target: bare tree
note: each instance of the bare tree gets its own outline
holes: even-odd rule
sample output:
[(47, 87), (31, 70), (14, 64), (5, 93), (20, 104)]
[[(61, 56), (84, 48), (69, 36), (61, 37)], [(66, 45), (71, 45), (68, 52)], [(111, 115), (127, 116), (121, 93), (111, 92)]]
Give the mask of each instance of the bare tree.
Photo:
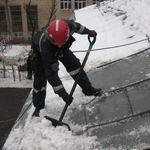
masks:
[(11, 37), (12, 39), (13, 37), (13, 35), (12, 26), (10, 14), (9, 5), (9, 0), (5, 0), (4, 3), (5, 1), (5, 8), (6, 16), (7, 30)]
[[(31, 9), (31, 0), (30, 0), (28, 6), (27, 4), (27, 8), (24, 3), (24, 7), (25, 11), (26, 9), (27, 16), (29, 19), (32, 29), (32, 37), (33, 37), (35, 30), (37, 22), (37, 18), (32, 18), (31, 11), (30, 7)], [(49, 12), (48, 23), (55, 19), (56, 19), (56, 14), (57, 10), (58, 10), (56, 1), (54, 0), (52, 0), (51, 3), (50, 11)]]
[[(30, 0), (28, 6), (26, 7), (24, 3), (24, 5), (25, 11), (26, 9), (27, 16), (29, 19), (32, 29), (32, 38), (33, 38), (37, 22), (37, 18), (32, 18), (31, 11), (31, 0)], [(27, 67), (28, 75), (28, 79), (32, 79), (32, 75), (33, 71), (32, 68), (33, 70), (32, 66), (33, 66), (34, 55), (32, 45), (31, 43), (31, 52), (30, 50), (29, 55), (27, 61)], [(49, 14), (48, 23), (56, 18), (57, 5), (55, 0), (52, 0), (51, 4), (51, 8)]]
[(31, 0), (30, 0), (28, 6), (27, 4), (27, 8), (25, 4), (24, 5), (24, 10), (25, 8), (27, 15), (27, 19), (28, 17), (32, 28), (32, 37), (33, 37), (35, 30), (37, 22), (37, 18), (32, 18), (31, 13)]
[(27, 77), (30, 81), (32, 79), (33, 69), (33, 60), (34, 58), (32, 44), (32, 39), (34, 35), (35, 30), (37, 22), (37, 18), (33, 18), (31, 14), (31, 0), (30, 0), (27, 6), (24, 4), (24, 8), (26, 11), (27, 17), (27, 21), (29, 19), (32, 29), (31, 45), (31, 50), (28, 55), (27, 64), (27, 73), (28, 73)]
[(56, 13), (58, 9), (57, 4), (55, 0), (52, 0), (50, 12), (49, 16), (48, 23), (51, 21), (56, 19)]

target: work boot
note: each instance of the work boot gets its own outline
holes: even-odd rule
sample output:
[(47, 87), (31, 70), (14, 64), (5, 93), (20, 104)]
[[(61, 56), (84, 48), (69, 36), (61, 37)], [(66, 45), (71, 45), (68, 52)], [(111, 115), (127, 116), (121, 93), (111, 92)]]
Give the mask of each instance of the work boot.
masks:
[(39, 112), (40, 114), (40, 110), (36, 108), (35, 111), (34, 111), (32, 116), (36, 117), (40, 117)]
[(103, 93), (102, 89), (99, 88), (97, 89), (91, 86), (88, 90), (82, 90), (83, 93), (88, 96), (101, 96)]

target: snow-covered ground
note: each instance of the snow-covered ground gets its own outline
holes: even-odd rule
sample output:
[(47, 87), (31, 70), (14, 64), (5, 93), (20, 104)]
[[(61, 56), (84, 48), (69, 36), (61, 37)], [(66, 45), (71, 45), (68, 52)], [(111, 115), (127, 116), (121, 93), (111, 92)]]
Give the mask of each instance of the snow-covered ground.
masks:
[[(122, 58), (140, 51), (146, 48), (150, 47), (150, 42), (145, 38), (150, 37), (150, 10), (149, 12), (150, 4), (150, 0), (115, 0), (113, 1), (107, 1), (101, 4), (99, 8), (94, 5), (75, 11), (76, 21), (80, 23), (90, 29), (98, 32), (97, 40), (93, 47), (97, 51), (92, 51), (86, 64), (85, 69), (86, 72), (94, 71), (96, 67), (100, 65), (117, 59)], [(41, 111), (39, 118), (32, 118), (31, 114), (34, 112), (34, 106), (28, 112), (28, 116), (24, 127), (20, 126), (20, 127), (12, 130), (4, 146), (5, 149), (10, 150), (77, 150), (97, 150), (96, 145), (98, 144), (96, 141), (96, 137), (87, 136), (86, 134), (76, 135), (75, 132), (79, 128), (84, 130), (84, 127), (78, 127), (78, 125), (72, 125), (72, 132), (62, 126), (60, 127), (54, 128), (49, 121), (44, 118), (45, 115), (51, 116), (59, 118), (61, 112), (64, 105), (64, 103), (53, 91), (49, 84), (47, 88), (46, 104), (45, 109)], [(89, 46), (89, 43), (86, 35), (73, 34), (77, 41), (72, 44), (71, 50), (74, 51), (76, 56), (82, 61), (86, 53), (80, 52), (75, 52), (76, 51), (87, 50)], [(62, 81), (69, 94), (69, 92), (73, 84), (73, 80), (69, 76), (64, 67), (60, 63), (60, 69), (59, 74)], [(77, 85), (74, 95), (74, 101), (70, 107), (78, 107), (88, 99), (82, 94), (81, 90)], [(26, 85), (32, 86), (31, 81), (23, 81), (19, 82), (15, 81), (10, 82), (10, 79), (6, 80), (0, 79), (0, 87), (7, 87), (11, 83), (19, 87), (23, 83), (24, 88)], [(126, 45), (127, 44), (136, 42), (137, 41), (142, 41), (134, 44)], [(15, 49), (12, 47), (12, 52), (16, 53)], [(20, 49), (24, 49), (24, 47), (20, 45)], [(125, 45), (120, 47), (119, 45)], [(111, 147), (107, 148), (111, 150)]]

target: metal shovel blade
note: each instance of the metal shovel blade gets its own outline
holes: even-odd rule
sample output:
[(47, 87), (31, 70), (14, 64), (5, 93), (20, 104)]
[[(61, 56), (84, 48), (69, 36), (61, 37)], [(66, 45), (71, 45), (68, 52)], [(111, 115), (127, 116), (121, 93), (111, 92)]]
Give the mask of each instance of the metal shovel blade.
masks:
[(48, 116), (45, 116), (46, 119), (52, 122), (52, 125), (55, 127), (59, 126), (63, 126), (63, 125), (67, 126), (69, 131), (71, 131), (71, 129), (69, 125), (68, 124), (61, 121), (55, 119)]

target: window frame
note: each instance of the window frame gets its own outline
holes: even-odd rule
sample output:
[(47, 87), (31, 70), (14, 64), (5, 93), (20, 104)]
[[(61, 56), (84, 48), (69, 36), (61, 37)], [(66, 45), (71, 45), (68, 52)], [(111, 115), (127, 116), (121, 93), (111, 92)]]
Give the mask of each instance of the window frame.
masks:
[(93, 2), (93, 4), (97, 4), (97, 0), (93, 0), (92, 4)]
[(7, 32), (7, 24), (6, 17), (5, 6), (0, 6), (0, 28), (1, 30), (0, 31), (5, 32)]
[[(32, 23), (34, 24), (35, 20), (36, 17), (36, 19), (35, 31), (38, 31), (38, 11), (37, 13), (38, 9), (37, 5), (31, 5), (30, 8), (31, 17), (30, 15)], [(27, 20), (28, 32), (29, 35), (29, 32), (32, 32), (32, 26), (30, 22), (30, 18), (27, 16)], [(27, 4), (26, 9), (28, 12), (28, 6)]]
[(60, 0), (60, 9), (63, 10), (67, 10), (70, 9), (68, 10), (72, 9), (72, 5), (71, 0)]
[(75, 0), (75, 6), (74, 4), (75, 8), (76, 9), (80, 9), (86, 7), (86, 0)]
[(15, 5), (17, 6), (10, 6), (11, 18), (12, 22), (13, 32), (23, 32), (22, 21), (22, 15), (21, 6), (17, 5), (19, 6)]

